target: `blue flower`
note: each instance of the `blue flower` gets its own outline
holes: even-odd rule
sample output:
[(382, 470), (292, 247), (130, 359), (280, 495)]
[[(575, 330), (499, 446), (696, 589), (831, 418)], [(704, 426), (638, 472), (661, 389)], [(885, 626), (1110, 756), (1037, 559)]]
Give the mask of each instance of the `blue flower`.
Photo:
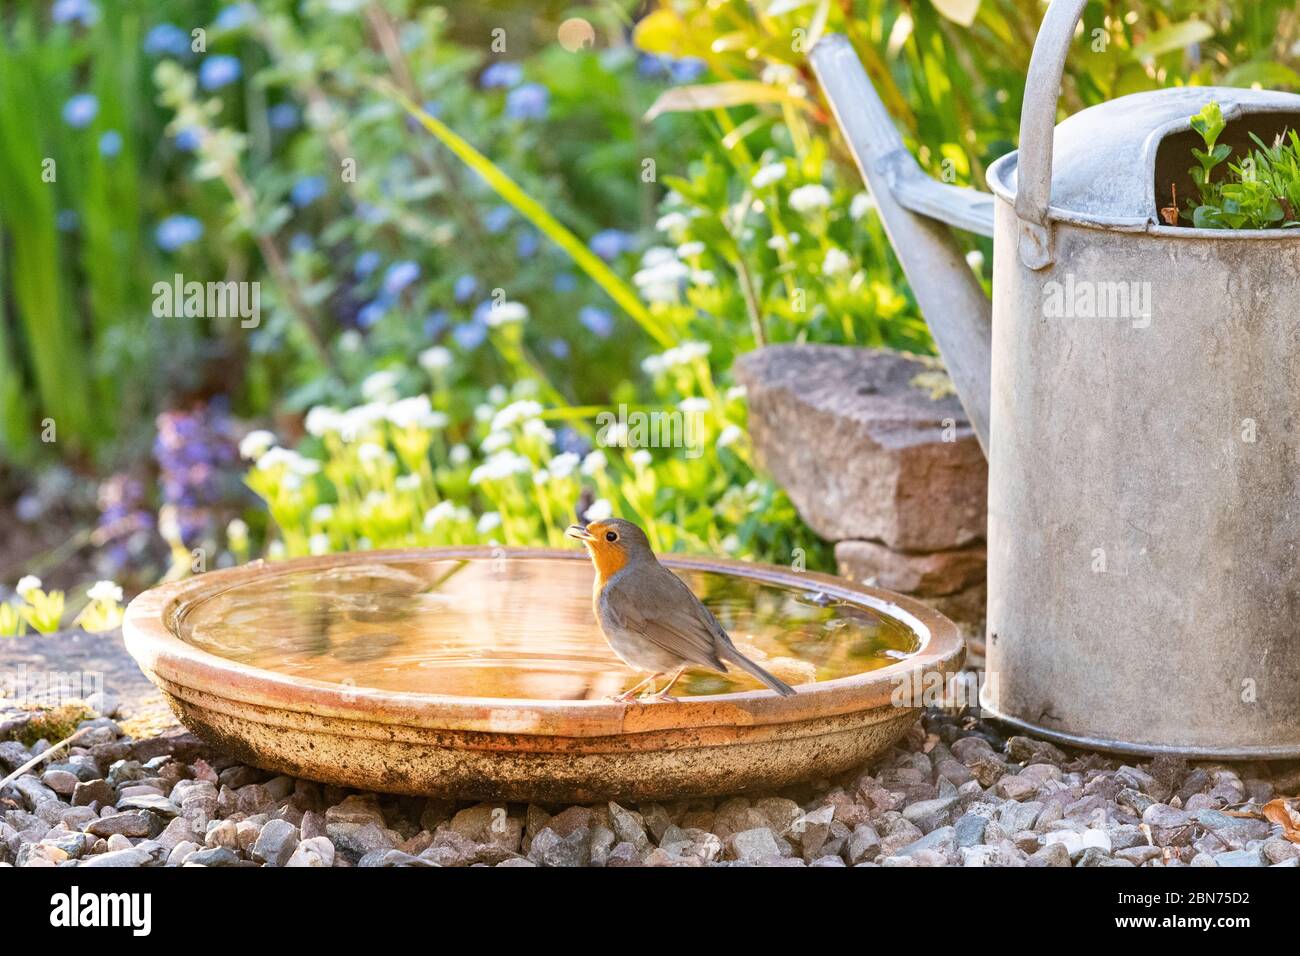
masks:
[(161, 221), (156, 228), (155, 239), (161, 249), (168, 252), (174, 251), (201, 238), (204, 232), (203, 224), (193, 217), (179, 214), (170, 216)]
[(613, 329), (613, 318), (609, 312), (595, 306), (585, 306), (578, 313), (579, 320), (584, 327), (599, 338), (608, 338)]
[(589, 243), (590, 250), (602, 259), (608, 262), (629, 251), (634, 247), (635, 239), (633, 235), (625, 231), (614, 229), (607, 229), (594, 234)]
[(220, 30), (226, 31), (237, 29), (251, 20), (256, 12), (251, 4), (242, 3), (230, 6), (221, 10), (213, 22), (213, 26)]
[(59, 210), (56, 216), (56, 225), (59, 230), (63, 232), (72, 232), (79, 226), (79, 215), (73, 210), (69, 209)]
[(570, 354), (570, 347), (568, 343), (561, 339), (556, 339), (548, 343), (548, 349), (555, 358), (563, 360), (568, 358)]
[(109, 157), (115, 157), (120, 153), (123, 143), (121, 134), (116, 130), (107, 130), (100, 136), (98, 147), (102, 156)]
[(547, 88), (537, 83), (528, 83), (511, 90), (507, 95), (505, 111), (508, 116), (517, 120), (545, 120), (548, 110), (550, 94)]
[(187, 128), (179, 131), (176, 135), (174, 141), (176, 148), (184, 152), (191, 152), (198, 148), (200, 140), (199, 131), (193, 128)]
[(292, 253), (306, 253), (311, 251), (314, 247), (314, 242), (310, 235), (300, 232), (291, 237), (289, 247)]
[(299, 122), (299, 111), (295, 104), (289, 103), (279, 103), (270, 109), (268, 113), (268, 119), (272, 128), (278, 130), (287, 130), (295, 128)]
[(170, 55), (175, 56), (184, 56), (190, 52), (190, 36), (178, 26), (170, 23), (161, 23), (150, 30), (144, 41), (144, 49), (146, 53), (152, 56)]
[(383, 278), (383, 292), (390, 297), (396, 297), (420, 276), (420, 266), (413, 261), (406, 260), (395, 263), (388, 268)]
[(463, 274), (456, 279), (453, 288), (453, 295), (456, 303), (463, 304), (469, 300), (476, 292), (478, 288), (478, 281), (472, 274)]
[(307, 207), (322, 197), (327, 192), (327, 186), (324, 178), (320, 176), (309, 176), (298, 179), (293, 185), (290, 191), (290, 201), (299, 208)]
[(242, 73), (242, 68), (239, 60), (232, 56), (221, 54), (207, 56), (201, 64), (199, 70), (199, 81), (204, 90), (211, 91), (219, 89), (232, 83), (239, 79)]
[(484, 216), (484, 224), (487, 231), (491, 234), (497, 234), (503, 231), (509, 224), (513, 213), (509, 206), (501, 205), (495, 207)]
[(457, 326), (452, 332), (453, 338), (462, 349), (470, 351), (482, 344), (487, 334), (487, 328), (485, 323), (476, 319)]
[(379, 266), (381, 262), (381, 258), (379, 253), (372, 250), (362, 253), (357, 259), (354, 268), (354, 274), (357, 279), (364, 279), (371, 275)]
[(56, 0), (51, 9), (52, 20), (56, 23), (78, 22), (87, 27), (94, 25), (99, 20), (99, 11), (95, 4), (87, 0)]
[(555, 275), (553, 282), (553, 288), (555, 292), (560, 293), (572, 292), (577, 286), (577, 279), (572, 273), (566, 272), (562, 272)]
[(446, 311), (439, 309), (428, 315), (424, 321), (423, 326), (424, 333), (426, 338), (431, 340), (436, 338), (448, 325), (448, 315)]
[(379, 321), (387, 313), (390, 303), (387, 299), (380, 297), (364, 305), (357, 315), (357, 324), (364, 329), (369, 329)]
[(517, 240), (516, 253), (520, 259), (528, 259), (535, 255), (540, 245), (540, 241), (536, 233), (529, 230), (521, 234)]
[(497, 61), (486, 67), (480, 76), (479, 82), (482, 89), (509, 89), (515, 87), (522, 81), (523, 71), (519, 64), (505, 61)]
[(92, 122), (98, 113), (99, 106), (97, 98), (93, 94), (83, 93), (75, 95), (66, 101), (62, 113), (65, 123), (74, 128), (84, 128)]
[(702, 77), (707, 67), (703, 60), (693, 57), (681, 57), (673, 60), (669, 67), (669, 72), (673, 82), (681, 84), (691, 83)]

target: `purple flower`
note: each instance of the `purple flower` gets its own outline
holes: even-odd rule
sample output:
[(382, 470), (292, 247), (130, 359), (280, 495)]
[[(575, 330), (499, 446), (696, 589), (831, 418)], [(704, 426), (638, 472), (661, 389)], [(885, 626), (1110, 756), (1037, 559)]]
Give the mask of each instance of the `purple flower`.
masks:
[(506, 229), (512, 217), (512, 211), (509, 206), (499, 205), (490, 210), (484, 217), (484, 224), (487, 231), (491, 234), (498, 234)]
[(95, 4), (87, 0), (56, 0), (51, 9), (51, 17), (54, 23), (80, 22), (84, 26), (93, 26), (99, 19), (99, 11)]
[(449, 322), (447, 311), (439, 309), (429, 314), (424, 321), (423, 326), (423, 330), (426, 338), (433, 340), (445, 330)]
[(242, 73), (242, 67), (239, 60), (232, 56), (221, 54), (207, 56), (199, 67), (199, 81), (204, 90), (213, 91), (224, 87), (238, 80)]
[(553, 339), (548, 345), (548, 349), (555, 358), (563, 360), (568, 358), (570, 354), (570, 347), (568, 343), (562, 339)]
[(357, 325), (364, 329), (369, 329), (387, 314), (390, 303), (387, 299), (380, 297), (368, 303), (362, 307), (357, 316)]
[(527, 83), (511, 90), (507, 95), (505, 111), (508, 116), (517, 120), (541, 120), (546, 118), (549, 105), (549, 92), (546, 87), (536, 83)]
[(73, 128), (84, 128), (92, 122), (98, 113), (99, 106), (97, 98), (92, 94), (88, 93), (76, 94), (65, 102), (63, 109), (62, 116), (66, 124)]
[(109, 158), (118, 156), (123, 144), (122, 135), (116, 130), (107, 130), (100, 136), (98, 147), (101, 155)]
[(643, 55), (638, 64), (638, 71), (645, 77), (666, 79), (671, 82), (681, 84), (694, 82), (705, 72), (706, 64), (702, 60), (692, 57), (675, 58), (669, 56)]
[(296, 207), (303, 208), (314, 203), (326, 193), (327, 188), (325, 180), (322, 176), (308, 176), (299, 179), (293, 185), (290, 191), (290, 200)]
[(155, 241), (163, 251), (172, 252), (201, 238), (204, 232), (203, 224), (194, 217), (183, 215), (172, 215), (161, 221), (155, 229)]
[(193, 128), (187, 128), (179, 131), (174, 138), (174, 142), (177, 148), (184, 152), (191, 152), (198, 148), (200, 137), (199, 131)]
[(481, 345), (487, 336), (487, 328), (485, 323), (476, 317), (474, 320), (460, 324), (454, 328), (452, 334), (453, 338), (464, 351), (472, 351)]
[(295, 104), (285, 102), (277, 104), (268, 111), (268, 121), (273, 129), (284, 131), (296, 128), (299, 122), (299, 111)]
[(540, 245), (540, 241), (536, 233), (530, 230), (522, 233), (518, 238), (516, 245), (516, 253), (519, 258), (524, 259), (528, 259), (535, 255)]
[(144, 49), (147, 54), (153, 56), (171, 55), (176, 56), (186, 56), (190, 51), (190, 36), (182, 29), (172, 23), (161, 23), (150, 30), (144, 41)]
[(194, 411), (169, 411), (158, 415), (154, 454), (160, 473), (160, 483), (165, 503), (176, 508), (182, 538), (188, 546), (211, 531), (215, 523), (214, 506), (221, 504), (225, 497), (230, 475), (238, 462), (237, 448), (228, 417), (210, 407), (201, 407)]
[(630, 233), (615, 229), (607, 229), (594, 234), (589, 243), (589, 248), (602, 259), (608, 262), (614, 260), (620, 255), (633, 249), (635, 244), (635, 237)]
[(406, 260), (395, 263), (388, 268), (383, 278), (383, 292), (390, 297), (397, 297), (410, 285), (420, 277), (420, 268), (418, 264), (410, 260)]
[(371, 250), (362, 253), (357, 259), (354, 268), (354, 274), (357, 279), (364, 279), (374, 273), (381, 263), (381, 258), (378, 252)]
[(496, 61), (485, 68), (481, 74), (479, 80), (480, 87), (484, 89), (509, 89), (515, 87), (522, 81), (523, 71), (519, 64), (505, 61)]
[(581, 324), (590, 332), (600, 338), (608, 338), (613, 329), (613, 318), (609, 312), (595, 306), (585, 306), (579, 312), (578, 317)]
[(478, 281), (472, 274), (463, 274), (454, 281), (453, 294), (456, 303), (464, 304), (478, 291)]

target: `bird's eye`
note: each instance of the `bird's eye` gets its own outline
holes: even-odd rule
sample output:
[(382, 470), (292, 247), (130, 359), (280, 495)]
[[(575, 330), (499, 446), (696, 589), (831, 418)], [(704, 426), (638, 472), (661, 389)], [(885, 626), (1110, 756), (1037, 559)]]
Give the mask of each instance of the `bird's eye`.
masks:
[(613, 531), (610, 531), (606, 533), (605, 537), (607, 541), (612, 542), (616, 541), (618, 537), (617, 533)]

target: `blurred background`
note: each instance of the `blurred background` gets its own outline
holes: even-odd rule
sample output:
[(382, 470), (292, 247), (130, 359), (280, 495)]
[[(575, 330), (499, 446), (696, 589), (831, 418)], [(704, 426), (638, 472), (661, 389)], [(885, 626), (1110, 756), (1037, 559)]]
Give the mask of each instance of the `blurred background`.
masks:
[[(745, 398), (728, 376), (733, 357), (762, 343), (801, 341), (886, 346), (926, 354), (932, 343), (808, 68), (806, 51), (827, 30), (848, 35), (921, 163), (937, 178), (982, 186), (987, 165), (1015, 145), (1027, 61), (1045, 4), (1032, 0), (692, 0), (589, 3), (288, 0), (227, 4), (205, 0), (0, 0), (0, 596), (67, 591), (56, 618), (121, 597), (92, 583), (110, 578), (131, 593), (154, 582), (254, 558), (397, 546), (485, 542), (556, 546), (579, 501), (586, 515), (619, 514), (645, 524), (658, 547), (833, 569), (829, 549), (802, 524), (785, 495), (757, 470), (745, 432)], [(1293, 0), (1093, 2), (1063, 84), (1062, 113), (1140, 89), (1187, 83), (1300, 88), (1300, 14)], [(598, 445), (597, 413), (620, 406), (702, 415), (704, 454)], [(186, 283), (233, 283), (257, 314), (173, 301)], [(24, 619), (6, 606), (0, 634), (48, 622), (53, 610)], [(970, 267), (987, 278), (991, 249), (968, 236)]]

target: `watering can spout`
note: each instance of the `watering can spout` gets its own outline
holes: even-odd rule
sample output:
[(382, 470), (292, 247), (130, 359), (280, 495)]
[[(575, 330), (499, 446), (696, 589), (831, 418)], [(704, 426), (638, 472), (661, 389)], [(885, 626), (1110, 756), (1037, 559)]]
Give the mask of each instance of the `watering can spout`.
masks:
[(949, 226), (992, 237), (994, 229), (994, 197), (977, 191), (938, 182), (927, 175), (909, 153), (847, 38), (833, 34), (825, 36), (810, 53), (813, 68), (863, 177), (870, 189), (887, 233), (898, 256), (981, 446), (987, 455), (989, 436), (992, 305), (953, 238)]

